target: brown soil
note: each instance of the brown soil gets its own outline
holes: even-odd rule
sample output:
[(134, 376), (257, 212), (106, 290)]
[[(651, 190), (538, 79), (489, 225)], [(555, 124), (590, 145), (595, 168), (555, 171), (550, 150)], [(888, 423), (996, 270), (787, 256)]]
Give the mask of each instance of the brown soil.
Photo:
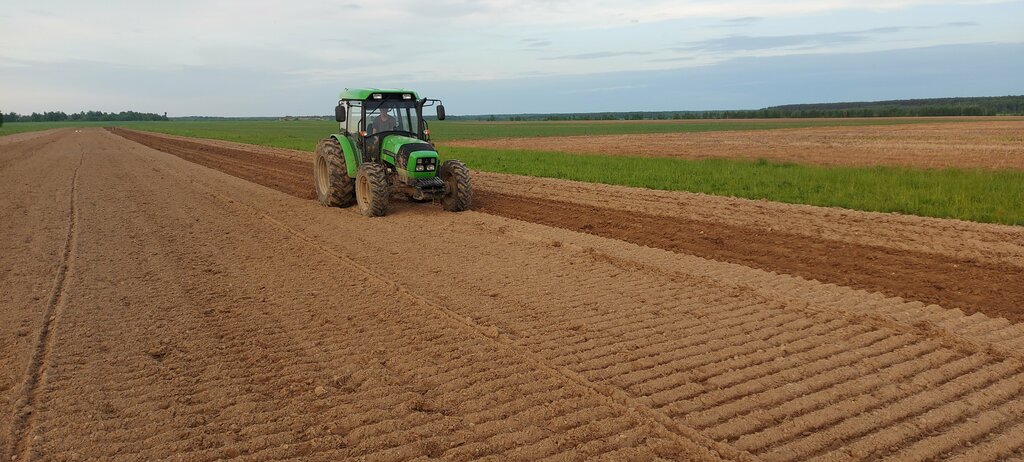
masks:
[[(487, 213), (626, 241), (638, 244), (817, 280), (960, 309), (968, 313), (979, 312), (1017, 322), (1024, 321), (1024, 275), (1024, 267), (1003, 263), (967, 258), (817, 237), (774, 229), (754, 228), (712, 220), (656, 215), (634, 210), (580, 203), (567, 194), (550, 193), (542, 198), (495, 192), (484, 183), (476, 188), (475, 209)], [(248, 180), (303, 198), (313, 198), (308, 172), (312, 169), (308, 159), (286, 157), (119, 129), (113, 130), (122, 136)], [(291, 183), (281, 184), (286, 178), (277, 172), (288, 170)], [(273, 167), (265, 171), (257, 167), (269, 161)], [(618, 200), (609, 196), (605, 202), (614, 203)]]
[(744, 228), (716, 222), (659, 216), (550, 199), (532, 199), (479, 190), (475, 200), (475, 209), (487, 213), (626, 241), (638, 244), (817, 280), (960, 309), (969, 313), (979, 312), (1020, 322), (1024, 320), (1024, 268), (1002, 264), (988, 264), (976, 261), (920, 252), (903, 251), (884, 247), (813, 238), (783, 231)]
[(19, 156), (0, 172), (0, 226), (14, 240), (0, 241), (0, 336), (4, 371), (18, 371), (2, 395), (10, 405), (1, 418), (4, 460), (204, 460), (493, 459), (504, 460), (755, 460), (908, 458), (998, 460), (1024, 456), (1019, 429), (1024, 425), (1024, 325), (913, 303), (842, 287), (484, 213), (443, 213), (436, 207), (397, 202), (387, 219), (366, 219), (350, 209), (330, 209), (96, 130), (57, 133), (46, 143), (22, 142), (0, 152), (0, 159)]
[(760, 159), (822, 165), (841, 165), (864, 166), (885, 165), (936, 168), (1024, 169), (1024, 119), (879, 126), (811, 128), (688, 133), (518, 138), (460, 141), (445, 143), (451, 146), (567, 152), (571, 153), (696, 159), (721, 157), (726, 158)]

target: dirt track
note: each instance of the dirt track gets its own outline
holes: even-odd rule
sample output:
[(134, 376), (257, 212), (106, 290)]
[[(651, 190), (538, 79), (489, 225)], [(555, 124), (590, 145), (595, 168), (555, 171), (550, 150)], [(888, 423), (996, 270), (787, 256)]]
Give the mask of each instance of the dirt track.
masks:
[(1011, 118), (981, 121), (857, 127), (839, 127), (659, 134), (549, 137), (494, 139), (449, 142), (445, 145), (505, 149), (515, 149), (593, 154), (683, 158), (687, 159), (718, 158), (770, 159), (775, 161), (830, 165), (871, 166), (881, 165), (940, 168), (1024, 169), (1024, 118)]
[[(993, 460), (1024, 456), (1024, 326), (984, 315), (986, 303), (976, 303), (977, 315), (793, 276), (791, 272), (702, 258), (686, 247), (666, 249), (478, 212), (447, 214), (434, 207), (398, 204), (387, 219), (364, 219), (351, 210), (325, 209), (302, 197), (289, 156), (217, 149), (164, 141), (174, 157), (99, 130), (66, 130), (0, 146), (0, 229), (7, 238), (0, 242), (0, 348), (3, 354), (1, 442), (7, 457), (54, 460), (179, 458), (184, 460), (301, 458), (327, 460), (364, 456), (385, 461), (422, 457), (574, 460), (596, 456), (619, 460), (955, 458)], [(1022, 268), (1018, 228), (889, 217), (868, 237), (856, 231), (874, 216), (846, 212), (837, 220), (825, 210), (701, 198), (730, 226), (782, 219), (790, 233), (863, 245), (892, 236), (916, 236), (888, 247), (996, 266), (985, 275)], [(585, 206), (608, 190), (540, 179), (515, 190), (525, 200), (547, 189), (560, 201)], [(483, 210), (506, 201), (518, 178), (478, 174)], [(698, 211), (682, 206), (647, 214), (703, 220)], [(606, 194), (608, 209), (640, 208)], [(760, 217), (728, 215), (762, 208)], [(186, 161), (190, 157), (236, 176)], [(650, 198), (680, 199), (652, 191)]]

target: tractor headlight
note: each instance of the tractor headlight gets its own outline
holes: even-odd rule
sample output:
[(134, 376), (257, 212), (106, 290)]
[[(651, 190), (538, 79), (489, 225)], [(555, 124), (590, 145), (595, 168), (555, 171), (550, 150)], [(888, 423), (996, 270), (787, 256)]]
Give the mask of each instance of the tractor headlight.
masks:
[(417, 166), (416, 164), (415, 170), (418, 172), (423, 172), (425, 169), (424, 165), (420, 164), (418, 164)]
[(435, 169), (435, 165), (433, 164), (431, 164), (427, 166), (427, 171), (434, 171)]

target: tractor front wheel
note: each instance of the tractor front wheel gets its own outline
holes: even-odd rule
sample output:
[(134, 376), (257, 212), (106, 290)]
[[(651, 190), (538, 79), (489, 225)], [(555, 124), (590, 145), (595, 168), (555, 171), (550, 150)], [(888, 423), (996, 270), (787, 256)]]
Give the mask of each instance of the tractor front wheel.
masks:
[(356, 197), (360, 212), (364, 215), (370, 217), (382, 216), (386, 214), (391, 193), (386, 168), (383, 164), (375, 162), (366, 162), (359, 166), (356, 179)]
[(318, 143), (314, 162), (314, 184), (318, 200), (322, 205), (330, 207), (350, 207), (355, 201), (354, 182), (348, 175), (347, 168), (340, 144), (333, 138), (325, 138)]
[(445, 193), (441, 200), (443, 210), (457, 212), (467, 210), (471, 206), (472, 196), (472, 187), (468, 168), (462, 162), (455, 160), (447, 160), (440, 166), (438, 174), (445, 184)]

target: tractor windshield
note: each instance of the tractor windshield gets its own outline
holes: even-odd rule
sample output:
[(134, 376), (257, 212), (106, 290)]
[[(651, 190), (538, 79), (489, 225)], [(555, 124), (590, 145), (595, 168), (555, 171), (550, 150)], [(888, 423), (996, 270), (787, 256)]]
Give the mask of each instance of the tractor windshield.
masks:
[(369, 101), (365, 103), (367, 120), (366, 129), (368, 134), (373, 134), (390, 131), (406, 132), (414, 136), (418, 133), (420, 124), (414, 101), (389, 101)]

